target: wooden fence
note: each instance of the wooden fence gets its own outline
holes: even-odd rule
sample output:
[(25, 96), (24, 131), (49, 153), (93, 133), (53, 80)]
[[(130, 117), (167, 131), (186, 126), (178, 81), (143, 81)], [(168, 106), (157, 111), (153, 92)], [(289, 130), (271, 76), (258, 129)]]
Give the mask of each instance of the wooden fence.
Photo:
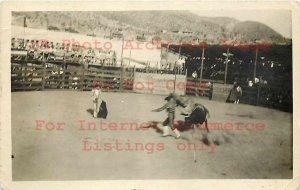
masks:
[[(22, 51), (14, 51), (11, 56), (11, 91), (45, 90), (50, 89), (64, 89), (83, 90), (81, 91), (90, 90), (97, 82), (101, 86), (103, 90), (110, 91), (133, 91), (134, 79), (134, 72), (147, 73), (152, 73), (153, 75), (166, 74), (173, 74), (178, 75), (176, 71), (164, 70), (160, 70), (153, 68), (144, 68), (124, 67), (93, 65), (81, 64), (76, 62), (68, 61), (63, 55), (61, 59), (52, 60), (46, 59), (43, 53), (39, 54), (36, 56), (30, 56)], [(189, 78), (188, 77), (185, 86), (187, 95), (192, 95), (208, 97), (210, 100), (212, 97), (213, 83), (208, 81), (201, 81)]]
[(40, 90), (51, 89), (63, 89), (86, 90), (91, 90), (94, 85), (99, 83), (103, 90), (116, 91), (132, 90), (133, 86), (134, 74), (134, 68), (106, 67), (97, 68), (95, 67), (84, 68), (83, 66), (73, 65), (66, 65), (57, 63), (29, 62), (17, 62), (13, 61), (11, 65), (11, 90), (14, 91)]
[(273, 108), (285, 111), (292, 112), (293, 110), (293, 103), (292, 90), (287, 87), (281, 87), (270, 85), (261, 85), (259, 84), (251, 87), (247, 86), (242, 86), (243, 94), (240, 101), (242, 103), (259, 106), (261, 106)]
[(213, 91), (213, 82), (208, 81), (204, 80), (200, 81), (200, 79), (188, 78), (187, 77), (186, 90), (186, 94), (191, 95), (200, 96), (204, 96), (209, 98), (210, 101), (212, 99)]

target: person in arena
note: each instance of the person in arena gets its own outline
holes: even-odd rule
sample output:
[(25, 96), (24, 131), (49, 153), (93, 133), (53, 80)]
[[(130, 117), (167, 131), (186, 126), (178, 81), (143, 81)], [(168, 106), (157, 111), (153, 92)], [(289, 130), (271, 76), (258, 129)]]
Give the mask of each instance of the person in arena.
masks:
[(92, 90), (92, 94), (93, 106), (94, 110), (93, 115), (94, 118), (98, 118), (97, 117), (99, 106), (102, 101), (101, 93), (100, 84), (98, 83), (96, 83), (94, 88)]
[(159, 112), (165, 110), (167, 111), (168, 116), (164, 121), (162, 124), (163, 124), (163, 137), (169, 136), (169, 127), (171, 128), (176, 135), (177, 140), (181, 136), (178, 130), (174, 125), (175, 115), (175, 110), (176, 106), (181, 105), (179, 106), (184, 106), (181, 102), (176, 94), (172, 93), (167, 97), (164, 99), (168, 102), (166, 104), (161, 107), (157, 109), (151, 110), (154, 112)]

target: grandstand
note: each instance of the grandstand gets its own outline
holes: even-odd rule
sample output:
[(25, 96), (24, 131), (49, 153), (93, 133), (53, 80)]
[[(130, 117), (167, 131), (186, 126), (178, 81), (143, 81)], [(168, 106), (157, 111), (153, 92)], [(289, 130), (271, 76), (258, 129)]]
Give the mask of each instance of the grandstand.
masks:
[[(266, 45), (260, 47), (258, 60), (254, 62), (255, 56), (253, 52), (256, 44), (248, 44), (237, 47), (232, 45), (226, 46), (183, 44), (154, 44), (158, 42), (144, 42), (139, 44), (134, 41), (119, 39), (106, 39), (84, 36), (77, 34), (28, 28), (14, 27), (11, 46), (12, 74), (12, 91), (21, 90), (41, 90), (49, 88), (64, 89), (91, 90), (94, 80), (101, 80), (105, 89), (121, 91), (133, 89), (134, 77), (135, 72), (144, 73), (163, 74), (162, 79), (170, 77), (166, 75), (184, 75), (186, 87), (183, 94), (187, 94), (207, 97), (222, 101), (226, 100), (233, 82), (238, 80), (245, 92), (242, 98), (241, 103), (271, 107), (287, 111), (292, 111), (291, 75), (281, 75), (282, 72), (291, 73), (291, 67), (290, 46)], [(247, 81), (257, 77), (259, 82), (249, 89)], [(233, 56), (228, 61), (228, 65), (225, 69), (226, 56), (224, 57), (227, 48)], [(196, 71), (199, 77), (194, 79), (191, 73)], [(179, 64), (178, 59), (184, 58), (184, 63)], [(253, 67), (257, 68), (257, 75), (253, 73)], [(100, 41), (101, 49), (94, 43)], [(217, 84), (218, 88), (212, 88), (213, 84)], [(146, 48), (151, 43), (153, 48)]]

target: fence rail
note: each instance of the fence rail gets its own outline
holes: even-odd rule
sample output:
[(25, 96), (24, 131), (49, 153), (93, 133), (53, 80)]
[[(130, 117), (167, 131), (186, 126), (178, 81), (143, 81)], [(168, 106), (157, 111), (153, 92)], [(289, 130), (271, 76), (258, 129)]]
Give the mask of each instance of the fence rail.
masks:
[(210, 98), (208, 99), (210, 100), (212, 99), (213, 89), (213, 82), (206, 80), (202, 80), (202, 81), (192, 78), (187, 78), (186, 89), (186, 94), (190, 95), (203, 96)]
[[(49, 53), (38, 52), (30, 53), (24, 50), (12, 50), (11, 59), (11, 91), (43, 90), (52, 89), (60, 89), (87, 90), (91, 90), (96, 83), (99, 83), (102, 89), (108, 91), (134, 91), (134, 72), (144, 73), (163, 74), (183, 75), (186, 73), (178, 72), (178, 70), (169, 70), (147, 67), (143, 68), (127, 67), (120, 67), (101, 64), (96, 65), (83, 63), (74, 59), (70, 59), (66, 52), (53, 58)], [(212, 85), (207, 86), (207, 82), (199, 81), (192, 81), (188, 78), (186, 82), (185, 90), (186, 94), (192, 95), (209, 97), (210, 100), (212, 96)]]
[[(71, 65), (54, 62), (48, 62), (44, 61), (34, 62), (16, 61), (12, 60), (11, 65), (11, 91), (43, 90), (52, 89), (69, 89), (86, 91), (91, 90), (96, 83), (98, 83), (104, 91), (133, 91), (134, 85), (134, 72), (144, 72), (144, 69), (137, 69), (133, 67), (128, 67), (124, 68), (118, 67), (89, 67), (87, 68), (82, 65)], [(185, 87), (186, 94), (190, 95), (203, 96), (212, 99), (212, 83), (192, 81), (188, 78)]]
[[(27, 61), (11, 61), (11, 91), (23, 91), (42, 90), (53, 89), (60, 90), (65, 89), (86, 91), (92, 89), (95, 83), (99, 83), (103, 90), (116, 92), (127, 91), (133, 91), (134, 85), (134, 80), (135, 72), (141, 71), (133, 67), (127, 68), (106, 66), (98, 67), (89, 67), (87, 68), (82, 65), (71, 65), (64, 63), (58, 63), (38, 61), (33, 62)], [(292, 93), (282, 87), (263, 86), (259, 85), (254, 87), (242, 86), (243, 94), (240, 103), (269, 107), (286, 111), (292, 112), (293, 98), (291, 97)], [(211, 101), (213, 93), (215, 81), (205, 80), (200, 81), (199, 79), (187, 78), (185, 86), (185, 91), (187, 95), (208, 97)], [(219, 90), (216, 85), (215, 90)]]
[(134, 81), (134, 68), (107, 67), (95, 68), (84, 68), (83, 66), (79, 66), (73, 67), (66, 64), (62, 64), (43, 62), (40, 61), (38, 62), (12, 61), (11, 66), (11, 87), (12, 91), (40, 90), (49, 89), (64, 89), (87, 90), (91, 90), (93, 86), (97, 83), (104, 89), (109, 90), (118, 91), (132, 89), (132, 85), (127, 81)]
[(241, 99), (241, 103), (244, 103), (252, 105), (268, 107), (277, 109), (285, 111), (292, 112), (293, 110), (293, 100), (292, 93), (291, 89), (284, 87), (280, 87), (272, 85), (263, 85), (259, 84), (251, 87), (247, 86), (242, 86), (243, 92), (242, 98)]

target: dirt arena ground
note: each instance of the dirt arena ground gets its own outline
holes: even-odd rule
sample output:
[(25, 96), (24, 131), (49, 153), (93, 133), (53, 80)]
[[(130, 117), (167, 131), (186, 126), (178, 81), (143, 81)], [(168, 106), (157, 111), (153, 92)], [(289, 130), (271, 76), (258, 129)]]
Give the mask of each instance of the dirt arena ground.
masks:
[[(144, 126), (151, 121), (164, 121), (167, 112), (150, 112), (164, 104), (164, 96), (127, 93), (104, 92), (103, 97), (107, 104), (109, 114), (107, 119), (102, 121), (102, 129), (98, 126), (97, 130), (79, 130), (81, 126), (79, 120), (84, 123), (83, 129), (87, 129), (86, 122), (99, 123), (101, 119), (94, 119), (88, 110), (93, 108), (90, 92), (64, 91), (40, 91), (36, 92), (12, 92), (12, 152), (13, 180), (97, 180), (120, 179), (179, 179), (256, 178), (292, 178), (292, 114), (270, 109), (240, 104), (236, 105), (213, 101), (200, 97), (194, 99), (205, 105), (210, 112), (209, 127), (214, 123), (226, 125), (227, 129), (212, 129), (208, 135), (203, 130), (197, 131), (192, 138), (193, 130), (185, 130), (181, 132), (183, 138), (177, 139), (171, 136), (167, 137), (161, 137), (160, 130), (154, 127), (136, 130), (130, 129), (129, 124), (134, 122)], [(46, 122), (65, 122), (64, 131), (53, 129), (51, 124), (43, 125), (38, 131), (35, 124), (38, 119)], [(206, 134), (211, 143), (204, 143), (202, 139)], [(194, 144), (196, 148), (195, 155), (198, 162), (194, 162)], [(178, 110), (176, 118), (183, 119)], [(135, 143), (139, 143), (141, 147), (136, 150)], [(118, 152), (116, 142), (120, 143)], [(98, 142), (98, 147), (94, 142)]]

